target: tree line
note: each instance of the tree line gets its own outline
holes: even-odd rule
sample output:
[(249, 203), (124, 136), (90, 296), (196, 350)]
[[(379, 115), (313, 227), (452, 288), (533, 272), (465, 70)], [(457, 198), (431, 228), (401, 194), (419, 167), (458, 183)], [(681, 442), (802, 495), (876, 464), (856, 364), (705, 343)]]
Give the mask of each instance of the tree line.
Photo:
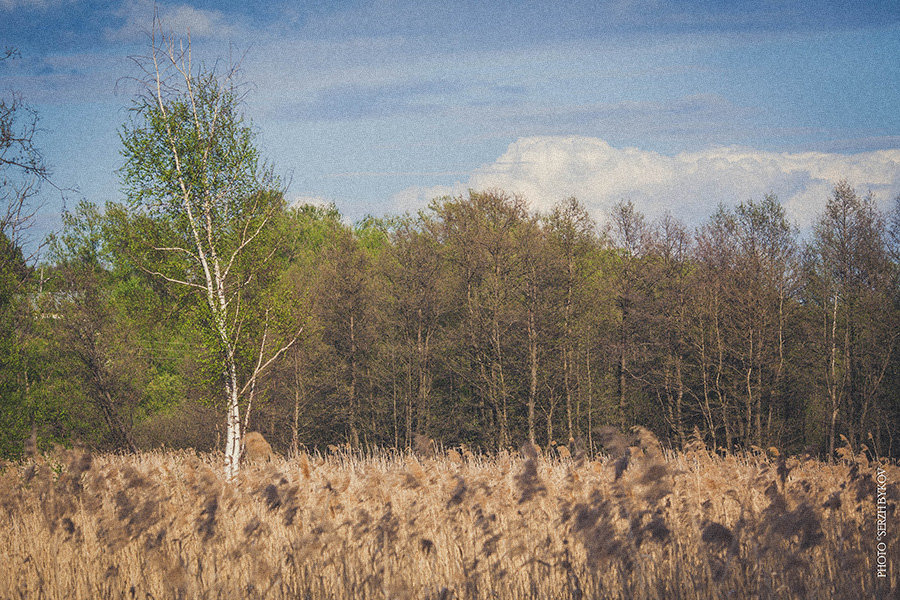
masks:
[[(698, 227), (690, 228), (671, 213), (652, 221), (628, 200), (615, 205), (606, 221), (598, 224), (576, 198), (563, 199), (548, 212), (532, 211), (524, 198), (495, 189), (439, 198), (417, 213), (347, 223), (334, 206), (287, 205), (280, 181), (262, 161), (229, 78), (185, 64), (176, 44), (163, 37), (143, 65), (149, 75), (121, 132), (123, 200), (101, 206), (85, 200), (63, 215), (63, 229), (48, 238), (41, 260), (27, 260), (14, 218), (0, 222), (0, 455), (14, 458), (33, 431), (43, 445), (81, 440), (98, 448), (127, 451), (159, 446), (222, 449), (233, 456), (242, 431), (259, 430), (281, 451), (346, 444), (353, 448), (410, 447), (421, 434), (442, 444), (491, 450), (531, 443), (598, 448), (594, 432), (601, 426), (645, 426), (675, 448), (696, 439), (725, 450), (768, 448), (830, 456), (841, 443), (897, 457), (900, 427), (900, 197), (885, 214), (871, 197), (838, 182), (810, 234), (801, 238), (774, 194), (720, 209)], [(46, 170), (32, 146), (5, 136), (2, 190), (13, 217), (20, 214)], [(6, 103), (0, 113), (14, 132), (16, 106)], [(22, 156), (34, 162), (20, 165), (4, 156)]]
[[(618, 204), (608, 224), (599, 228), (576, 198), (565, 200), (544, 215), (529, 211), (524, 199), (496, 190), (438, 199), (418, 214), (346, 224), (334, 207), (278, 205), (265, 243), (257, 244), (242, 269), (255, 271), (235, 296), (244, 321), (234, 349), (239, 379), (248, 381), (264, 347), (303, 331), (243, 396), (245, 427), (261, 431), (281, 449), (337, 444), (408, 447), (417, 433), (449, 445), (496, 449), (527, 442), (594, 445), (593, 432), (600, 426), (644, 425), (676, 447), (698, 434), (711, 446), (728, 449), (766, 447), (831, 454), (843, 435), (851, 443), (896, 456), (899, 414), (897, 213), (882, 216), (873, 200), (840, 183), (835, 188), (809, 239), (801, 241), (774, 196), (724, 209), (692, 231), (670, 214), (651, 223), (629, 202)], [(4, 256), (4, 276), (18, 278), (17, 292), (3, 296), (4, 324), (15, 328), (4, 349), (4, 454), (13, 455), (34, 425), (44, 440), (64, 441), (76, 437), (113, 450), (161, 445), (213, 448), (223, 444), (221, 347), (208, 326), (213, 317), (201, 298), (162, 280), (135, 262), (134, 238), (161, 234), (121, 205), (96, 206), (85, 201), (65, 216), (63, 232), (51, 238), (48, 259), (35, 266)]]

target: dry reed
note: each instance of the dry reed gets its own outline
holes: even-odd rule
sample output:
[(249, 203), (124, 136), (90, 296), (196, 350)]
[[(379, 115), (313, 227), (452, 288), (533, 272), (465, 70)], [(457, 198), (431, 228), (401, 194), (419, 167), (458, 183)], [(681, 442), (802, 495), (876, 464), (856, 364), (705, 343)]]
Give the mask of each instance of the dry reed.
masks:
[(97, 457), (81, 450), (63, 451), (3, 467), (0, 477), (0, 548), (0, 598), (334, 598), (630, 598), (818, 598), (897, 597), (900, 551), (895, 530), (887, 538), (888, 576), (876, 578), (876, 468), (886, 469), (888, 523), (896, 523), (900, 468), (848, 453), (838, 465), (757, 453), (719, 458), (697, 444), (680, 453), (666, 453), (648, 431), (638, 429), (627, 437), (608, 430), (599, 434), (609, 455), (591, 461), (584, 454), (545, 456), (535, 447), (488, 457), (461, 448), (441, 453), (422, 440), (417, 452), (358, 457), (343, 450), (247, 464), (235, 484), (226, 484), (218, 467), (222, 457), (179, 452)]

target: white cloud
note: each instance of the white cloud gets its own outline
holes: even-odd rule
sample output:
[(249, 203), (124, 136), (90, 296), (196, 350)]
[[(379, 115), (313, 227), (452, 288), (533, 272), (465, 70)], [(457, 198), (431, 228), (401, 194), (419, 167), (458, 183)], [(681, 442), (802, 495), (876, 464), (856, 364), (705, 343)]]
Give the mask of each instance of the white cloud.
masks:
[(412, 212), (427, 205), (432, 199), (447, 196), (457, 195), (464, 190), (460, 183), (454, 186), (435, 186), (429, 187), (419, 186), (415, 186), (407, 188), (398, 192), (391, 197), (391, 210), (388, 212), (399, 213), (408, 211)]
[(807, 228), (821, 211), (835, 182), (845, 179), (861, 193), (872, 191), (883, 206), (900, 192), (900, 149), (851, 154), (811, 152), (797, 153), (775, 153), (739, 147), (722, 147), (670, 156), (634, 148), (615, 148), (599, 138), (568, 136), (522, 138), (511, 144), (497, 160), (476, 170), (466, 182), (459, 182), (452, 187), (410, 188), (397, 194), (393, 200), (399, 209), (415, 209), (434, 197), (461, 193), (468, 189), (497, 188), (524, 195), (534, 209), (545, 210), (566, 197), (575, 196), (597, 217), (602, 218), (617, 201), (631, 200), (648, 216), (655, 217), (668, 210), (688, 223), (697, 224), (714, 212), (718, 204), (732, 205), (772, 193), (779, 197), (791, 219), (802, 228)]
[(107, 38), (116, 41), (123, 41), (141, 38), (150, 27), (156, 9), (164, 30), (174, 32), (180, 35), (190, 34), (193, 39), (230, 37), (238, 31), (238, 27), (229, 21), (221, 11), (195, 8), (186, 4), (165, 4), (147, 0), (126, 0), (115, 13), (124, 21), (118, 28), (105, 30)]

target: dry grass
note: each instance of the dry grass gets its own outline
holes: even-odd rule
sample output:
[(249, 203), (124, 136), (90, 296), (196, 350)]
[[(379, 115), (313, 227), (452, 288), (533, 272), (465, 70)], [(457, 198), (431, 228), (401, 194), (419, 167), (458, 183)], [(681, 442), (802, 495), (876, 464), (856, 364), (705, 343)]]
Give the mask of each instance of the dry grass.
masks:
[(243, 450), (241, 458), (245, 462), (257, 462), (274, 460), (276, 456), (270, 445), (260, 433), (253, 431), (244, 435), (242, 440)]
[(833, 466), (810, 460), (770, 458), (763, 455), (716, 457), (699, 447), (674, 455), (664, 454), (650, 434), (639, 430), (631, 438), (605, 433), (606, 460), (590, 461), (581, 456), (547, 458), (532, 448), (491, 457), (475, 456), (464, 450), (414, 455), (386, 453), (366, 459), (339, 453), (247, 465), (236, 485), (226, 485), (218, 467), (222, 457), (175, 453), (93, 457), (79, 450), (63, 452), (4, 467), (0, 476), (0, 549), (0, 598), (438, 598), (897, 598), (900, 546), (896, 541), (899, 467), (888, 465), (888, 577), (876, 579), (876, 465), (857, 455)]

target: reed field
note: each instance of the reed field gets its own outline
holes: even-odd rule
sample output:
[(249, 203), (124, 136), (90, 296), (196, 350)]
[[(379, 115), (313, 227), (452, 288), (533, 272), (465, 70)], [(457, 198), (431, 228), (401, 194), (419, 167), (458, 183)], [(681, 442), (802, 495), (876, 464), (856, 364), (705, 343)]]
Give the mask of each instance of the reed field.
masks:
[[(835, 465), (771, 452), (721, 457), (696, 444), (681, 453), (664, 451), (650, 433), (639, 429), (629, 436), (603, 432), (604, 454), (591, 458), (564, 448), (541, 452), (533, 447), (487, 456), (473, 454), (464, 448), (403, 453), (380, 452), (366, 456), (340, 451), (247, 463), (234, 483), (223, 480), (220, 456), (178, 452), (151, 452), (135, 455), (94, 455), (82, 450), (62, 450), (3, 465), (0, 475), (0, 598), (56, 599), (273, 598), (282, 599), (401, 598), (620, 598), (647, 599), (710, 598), (896, 598), (900, 589), (900, 544), (896, 543), (899, 467), (846, 451)], [(879, 541), (884, 542), (881, 575), (878, 570)], [(883, 507), (881, 530), (876, 516)]]

